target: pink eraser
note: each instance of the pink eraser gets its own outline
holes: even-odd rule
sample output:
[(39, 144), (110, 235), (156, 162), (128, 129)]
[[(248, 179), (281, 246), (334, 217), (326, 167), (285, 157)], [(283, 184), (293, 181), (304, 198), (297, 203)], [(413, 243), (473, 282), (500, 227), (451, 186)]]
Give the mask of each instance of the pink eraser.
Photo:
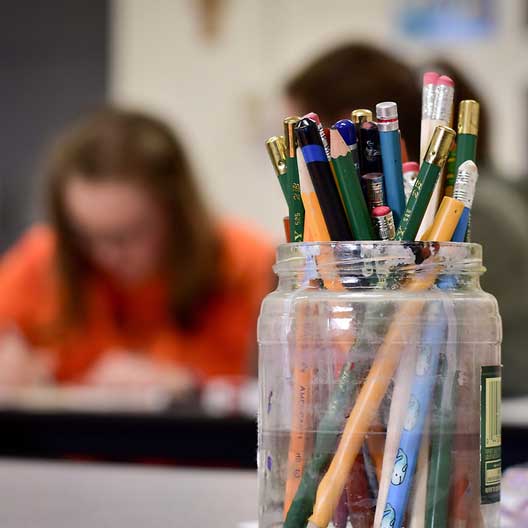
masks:
[(437, 72), (425, 72), (423, 75), (423, 85), (432, 84), (437, 84), (437, 82), (440, 76)]
[(402, 168), (403, 172), (418, 172), (420, 167), (418, 163), (413, 161), (409, 162), (407, 162), (403, 163)]
[(311, 119), (317, 123), (318, 125), (321, 124), (321, 121), (318, 115), (314, 112), (310, 112), (305, 115), (302, 117)]
[(378, 206), (374, 208), (373, 208), (371, 212), (372, 216), (379, 217), (384, 216), (391, 212), (391, 209), (387, 206)]
[(446, 85), (452, 87), (454, 87), (455, 83), (454, 82), (450, 77), (441, 75), (438, 79), (437, 84), (442, 85)]

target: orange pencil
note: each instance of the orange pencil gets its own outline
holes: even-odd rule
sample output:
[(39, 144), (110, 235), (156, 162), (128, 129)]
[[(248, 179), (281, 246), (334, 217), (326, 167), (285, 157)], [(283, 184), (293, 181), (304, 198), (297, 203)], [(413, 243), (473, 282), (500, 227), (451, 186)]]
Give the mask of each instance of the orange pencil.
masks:
[(288, 449), (287, 478), (284, 502), (284, 516), (286, 516), (301, 480), (303, 471), (307, 444), (307, 434), (310, 430), (311, 416), (309, 412), (312, 400), (312, 377), (311, 358), (306, 356), (310, 354), (311, 346), (305, 347), (305, 336), (311, 336), (307, 326), (314, 310), (308, 303), (302, 302), (296, 306), (296, 326), (293, 361), (293, 375), (292, 416), (289, 450)]

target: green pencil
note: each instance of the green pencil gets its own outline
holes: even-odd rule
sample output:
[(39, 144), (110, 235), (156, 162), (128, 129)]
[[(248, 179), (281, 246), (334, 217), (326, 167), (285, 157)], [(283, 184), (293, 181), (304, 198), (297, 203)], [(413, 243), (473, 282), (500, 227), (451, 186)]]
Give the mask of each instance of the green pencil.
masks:
[(352, 153), (337, 129), (331, 128), (330, 133), (331, 157), (337, 180), (338, 185), (351, 229), (356, 240), (374, 240), (375, 238), (373, 226), (364, 197), (354, 163)]
[(290, 201), (289, 205), (290, 227), (290, 242), (302, 242), (304, 237), (304, 215), (305, 215), (303, 203), (301, 198), (298, 165), (296, 155), (296, 139), (294, 131), (295, 125), (300, 121), (300, 117), (288, 117), (284, 119), (284, 131), (286, 155), (287, 175), (287, 184), (289, 191)]
[(455, 170), (455, 176), (458, 172), (458, 169), (462, 163), (468, 160), (476, 162), (476, 153), (479, 119), (479, 103), (473, 100), (464, 100), (460, 102), (458, 119), (457, 136), (457, 144)]
[(449, 150), (456, 135), (454, 131), (450, 128), (445, 126), (437, 126), (434, 131), (432, 136), (422, 164), (396, 234), (395, 240), (414, 241), (431, 197), (440, 173), (444, 166), (447, 160)]
[[(429, 528), (445, 528), (448, 524), (448, 506), (452, 461), (451, 455), (456, 418), (455, 404), (457, 399), (458, 373), (457, 371), (450, 381), (443, 374), (439, 377), (435, 391), (435, 403), (434, 414), (438, 413), (437, 423), (435, 425), (435, 429), (431, 437), (431, 449), (427, 488), (426, 519), (425, 526)], [(448, 406), (442, 403), (448, 399)]]
[(266, 148), (277, 176), (288, 207), (290, 209), (291, 198), (287, 178), (286, 150), (284, 136), (273, 136), (266, 141)]

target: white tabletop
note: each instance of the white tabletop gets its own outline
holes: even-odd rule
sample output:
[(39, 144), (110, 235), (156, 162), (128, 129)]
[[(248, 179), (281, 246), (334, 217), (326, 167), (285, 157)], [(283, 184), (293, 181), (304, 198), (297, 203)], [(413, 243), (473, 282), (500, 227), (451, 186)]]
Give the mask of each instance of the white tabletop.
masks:
[(237, 528), (241, 522), (257, 519), (257, 503), (256, 473), (250, 471), (204, 470), (189, 470), (138, 466), (64, 462), (16, 461), (1, 459), (0, 464), (0, 526), (12, 528), (96, 528), (173, 528), (196, 527)]

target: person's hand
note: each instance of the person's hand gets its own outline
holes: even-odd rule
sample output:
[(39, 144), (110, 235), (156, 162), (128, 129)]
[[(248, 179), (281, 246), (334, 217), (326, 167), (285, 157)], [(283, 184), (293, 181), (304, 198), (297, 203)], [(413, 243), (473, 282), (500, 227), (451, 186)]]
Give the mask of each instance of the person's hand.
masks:
[(95, 386), (110, 388), (157, 388), (168, 390), (174, 397), (182, 397), (189, 394), (196, 386), (196, 379), (188, 369), (155, 362), (139, 353), (134, 353), (123, 351), (110, 351), (103, 355), (85, 377), (85, 383)]
[(52, 364), (51, 360), (31, 349), (29, 345), (16, 329), (9, 329), (0, 334), (0, 387), (14, 387), (32, 385), (49, 381), (52, 376)]

